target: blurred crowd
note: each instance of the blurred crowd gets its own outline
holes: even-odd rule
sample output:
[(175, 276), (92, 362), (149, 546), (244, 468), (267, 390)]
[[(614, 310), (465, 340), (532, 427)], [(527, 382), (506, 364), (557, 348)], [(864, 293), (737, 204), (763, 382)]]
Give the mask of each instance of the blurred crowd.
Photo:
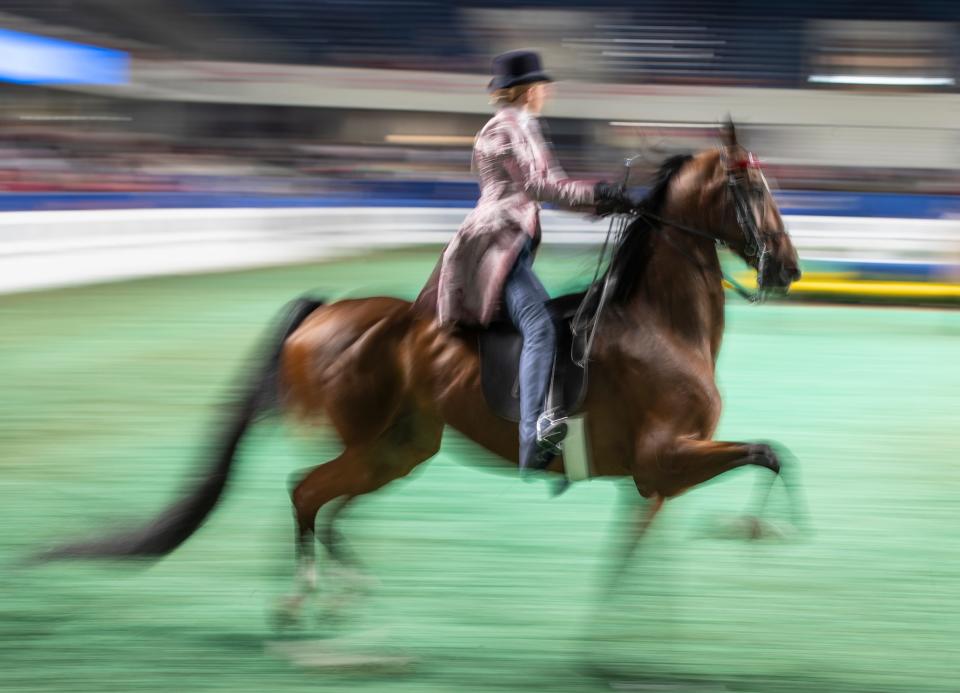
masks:
[(76, 132), (66, 129), (51, 128), (9, 133), (0, 140), (0, 191), (15, 192), (250, 192), (270, 194), (313, 194), (331, 190), (343, 179), (376, 180), (469, 180), (469, 150), (421, 150), (404, 147), (335, 144), (325, 145), (309, 141), (269, 139), (266, 132), (260, 139), (223, 140), (158, 137), (151, 134)]
[[(554, 74), (580, 84), (647, 85), (651, 90), (690, 87), (703, 90), (760, 88), (844, 93), (867, 90), (891, 94), (956, 96), (960, 38), (960, 5), (951, 0), (853, 2), (744, 0), (730, 3), (603, 0), (588, 7), (571, 0), (353, 0), (344, 3), (307, 0), (151, 0), (130, 4), (116, 0), (75, 0), (52, 3), (0, 0), (0, 25), (128, 52), (132, 59), (167, 60), (166, 65), (227, 64), (271, 65), (281, 69), (338, 68), (392, 69), (482, 75), (496, 52), (521, 46), (538, 46)], [(294, 107), (298, 98), (266, 103), (262, 92), (230, 104), (220, 93), (203, 113), (198, 96), (178, 94), (189, 68), (151, 83), (152, 101), (115, 89), (90, 108), (77, 106), (78, 93), (44, 86), (7, 86), (0, 107), (0, 192), (252, 192), (270, 194), (321, 194), (342, 188), (344, 181), (470, 181), (470, 136), (483, 124), (483, 115), (464, 111), (458, 121), (429, 121), (444, 114), (421, 109), (426, 131), (454, 133), (443, 142), (392, 141), (387, 133), (402, 132), (412, 118), (385, 98), (358, 107), (379, 114), (376, 123), (333, 103)], [(786, 155), (777, 146), (792, 137), (788, 109), (764, 136), (759, 152), (769, 176), (785, 189), (960, 193), (960, 168), (949, 155), (923, 157), (950, 149), (953, 123), (917, 126), (909, 113), (882, 134), (863, 135), (854, 128), (817, 138), (818, 156), (805, 156), (805, 140), (795, 140)], [(551, 124), (562, 165), (574, 176), (609, 177), (625, 157), (640, 153), (647, 168), (684, 145), (708, 146), (706, 139), (629, 137), (614, 133), (595, 115)], [(899, 150), (914, 154), (899, 161), (865, 163), (862, 154), (888, 144), (887, 133), (903, 127)], [(673, 113), (674, 119), (709, 120), (724, 116), (709, 109)], [(820, 154), (835, 147), (828, 137), (848, 147), (828, 161)], [(101, 112), (121, 114), (115, 119), (87, 119), (82, 115)], [(23, 113), (54, 114), (51, 119), (23, 117)], [(301, 75), (305, 89), (316, 84)]]
[[(420, 147), (390, 143), (342, 142), (271, 138), (266, 131), (261, 137), (188, 139), (140, 133), (80, 130), (65, 127), (11, 130), (0, 136), (0, 191), (8, 193), (65, 192), (167, 192), (250, 193), (284, 195), (321, 195), (341, 192), (348, 182), (382, 182), (419, 181), (472, 182), (469, 144)], [(912, 169), (851, 166), (822, 166), (765, 162), (766, 175), (781, 189), (828, 190), (960, 194), (960, 172), (954, 169)], [(557, 154), (570, 175), (603, 179), (618, 174), (623, 157), (637, 153), (644, 154), (635, 170), (638, 181), (673, 149), (657, 147), (644, 151), (560, 142)]]

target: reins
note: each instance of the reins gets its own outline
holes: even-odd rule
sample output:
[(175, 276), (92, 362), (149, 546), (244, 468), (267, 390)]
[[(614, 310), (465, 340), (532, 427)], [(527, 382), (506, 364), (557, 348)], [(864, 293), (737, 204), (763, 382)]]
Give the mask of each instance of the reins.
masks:
[[(672, 228), (713, 241), (718, 248), (727, 247), (725, 243), (714, 236), (698, 229), (680, 224), (663, 218), (651, 212), (640, 210), (637, 215), (659, 222), (658, 230), (662, 230), (668, 227)], [(735, 293), (751, 303), (761, 303), (765, 297), (762, 290), (751, 292), (721, 267), (721, 278), (729, 284)], [(701, 263), (686, 251), (670, 241), (669, 236), (665, 236), (675, 249), (696, 265), (702, 267)]]
[[(617, 215), (611, 217), (607, 233), (598, 260), (593, 279), (578, 307), (577, 311), (571, 323), (571, 330), (573, 337), (571, 345), (571, 359), (579, 368), (585, 368), (592, 348), (600, 318), (608, 296), (613, 271), (609, 268), (600, 288), (600, 293), (596, 308), (585, 321), (584, 316), (594, 296), (600, 272), (606, 258), (607, 250), (610, 245), (610, 239), (614, 232), (614, 227), (617, 227), (616, 236), (619, 240), (625, 232), (630, 220), (629, 215)], [(582, 352), (578, 358), (576, 351), (579, 335), (586, 334)]]
[[(614, 276), (612, 265), (613, 254), (612, 250), (607, 273), (599, 287), (600, 294), (593, 312), (587, 315), (596, 294), (601, 269), (606, 261), (611, 238), (616, 227), (616, 237), (619, 242), (633, 218), (643, 218), (656, 223), (647, 225), (641, 232), (664, 231), (664, 237), (670, 245), (702, 271), (706, 270), (698, 259), (672, 241), (664, 229), (673, 228), (714, 242), (717, 248), (727, 247), (726, 243), (715, 236), (699, 229), (666, 219), (651, 211), (640, 208), (634, 214), (612, 215), (592, 280), (571, 323), (571, 331), (574, 338), (571, 345), (571, 359), (578, 367), (585, 368), (590, 356), (598, 327)], [(758, 254), (758, 273), (762, 273), (768, 252), (740, 190), (735, 175), (728, 172), (728, 187), (732, 196), (738, 222), (744, 234), (748, 254)], [(720, 276), (740, 297), (753, 304), (761, 303), (766, 296), (762, 288), (751, 292), (720, 266)], [(622, 189), (626, 187), (633, 158), (626, 161), (626, 169)], [(580, 336), (584, 336), (582, 352), (578, 356), (576, 352)]]

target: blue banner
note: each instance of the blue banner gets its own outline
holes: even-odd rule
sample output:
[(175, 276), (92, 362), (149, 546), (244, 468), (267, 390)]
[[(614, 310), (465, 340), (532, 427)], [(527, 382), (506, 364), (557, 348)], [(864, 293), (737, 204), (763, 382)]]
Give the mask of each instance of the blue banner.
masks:
[[(479, 196), (477, 186), (472, 182), (347, 181), (339, 182), (326, 191), (315, 195), (248, 194), (240, 193), (181, 193), (177, 192), (135, 193), (0, 193), (0, 211), (78, 210), (83, 209), (311, 207), (338, 206), (387, 207), (471, 207)], [(941, 219), (960, 217), (960, 196), (806, 191), (780, 191), (775, 193), (783, 214), (790, 215)]]
[(74, 84), (101, 84), (112, 85), (123, 84), (128, 81), (129, 58), (126, 52), (0, 28), (0, 80), (25, 84), (51, 85)]

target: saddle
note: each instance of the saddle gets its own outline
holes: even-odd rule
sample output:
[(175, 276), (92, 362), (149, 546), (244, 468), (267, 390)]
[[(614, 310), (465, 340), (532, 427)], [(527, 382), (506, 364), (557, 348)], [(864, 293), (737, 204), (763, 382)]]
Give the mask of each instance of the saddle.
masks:
[[(482, 391), (489, 406), (499, 417), (515, 422), (520, 421), (519, 378), (519, 362), (523, 338), (510, 321), (504, 320), (491, 323), (487, 328), (477, 333), (479, 348)], [(571, 416), (579, 411), (585, 395), (587, 383), (587, 363), (582, 367), (573, 362), (572, 351), (582, 355), (583, 336), (573, 336), (571, 322), (583, 297), (583, 294), (570, 294), (547, 301), (547, 307), (557, 328), (557, 353), (554, 360), (553, 377), (548, 393), (547, 410), (558, 407)], [(575, 340), (577, 348), (572, 350)]]

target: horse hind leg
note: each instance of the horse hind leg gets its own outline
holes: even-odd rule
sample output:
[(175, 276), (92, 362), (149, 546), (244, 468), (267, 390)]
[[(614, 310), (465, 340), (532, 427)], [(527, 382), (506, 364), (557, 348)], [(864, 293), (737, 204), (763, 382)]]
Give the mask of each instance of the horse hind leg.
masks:
[(318, 517), (320, 526), (316, 528), (316, 534), (320, 543), (324, 548), (328, 557), (340, 565), (347, 566), (360, 567), (360, 562), (351, 549), (347, 546), (342, 533), (336, 526), (337, 519), (358, 496), (342, 496), (329, 504), (329, 511), (322, 517)]
[(367, 593), (378, 584), (375, 578), (371, 577), (359, 559), (347, 544), (343, 535), (337, 526), (337, 522), (348, 507), (357, 499), (360, 495), (347, 495), (336, 499), (318, 514), (316, 532), (317, 537), (330, 561), (325, 563), (328, 576), (333, 578), (344, 587), (344, 597), (349, 598), (352, 594)]
[[(298, 565), (298, 588), (296, 595), (305, 595), (293, 604), (298, 610), (307, 595), (316, 588), (316, 563), (314, 555), (314, 539), (318, 538), (330, 557), (355, 583), (362, 582), (356, 569), (358, 562), (345, 546), (336, 525), (336, 520), (343, 510), (356, 499), (410, 473), (414, 468), (434, 455), (439, 449), (443, 426), (442, 420), (415, 412), (396, 416), (392, 424), (372, 443), (348, 445), (338, 457), (309, 471), (292, 490), (292, 498), (297, 529), (296, 538)], [(318, 524), (318, 516), (325, 507), (329, 510)]]
[(341, 455), (317, 467), (312, 468), (298, 477), (291, 490), (295, 524), (294, 542), (296, 563), (293, 593), (282, 599), (276, 617), (277, 625), (282, 627), (298, 621), (304, 604), (317, 589), (319, 580), (317, 570), (316, 547), (316, 516), (323, 506), (340, 498), (348, 498), (352, 487), (344, 481), (350, 478), (351, 458), (350, 451), (346, 450)]

